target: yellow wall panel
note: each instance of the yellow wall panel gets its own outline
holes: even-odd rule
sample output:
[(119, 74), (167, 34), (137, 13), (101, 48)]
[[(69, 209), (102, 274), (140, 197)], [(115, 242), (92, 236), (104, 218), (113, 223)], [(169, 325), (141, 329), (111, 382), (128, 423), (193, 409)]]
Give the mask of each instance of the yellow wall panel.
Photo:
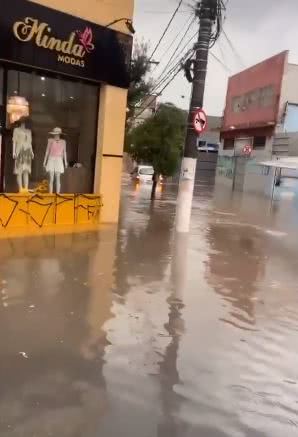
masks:
[(20, 194), (9, 195), (7, 194), (0, 194), (0, 224), (4, 228), (9, 228), (19, 226), (27, 226), (28, 222), (27, 197)]
[(92, 195), (87, 195), (84, 194), (76, 196), (75, 210), (76, 218), (75, 217), (76, 223), (82, 224), (95, 223), (99, 223), (100, 212), (101, 204), (101, 200), (98, 196)]
[(101, 210), (101, 223), (114, 223), (118, 222), (119, 210), (120, 196), (121, 186), (122, 164), (122, 159), (113, 157), (103, 157), (103, 164), (101, 169), (100, 178), (100, 190), (103, 196), (103, 206)]
[(61, 225), (70, 225), (75, 223), (75, 208), (74, 210), (75, 202), (74, 195), (71, 195), (66, 194), (57, 196), (56, 205), (56, 224)]
[(28, 206), (28, 211), (29, 225), (35, 227), (40, 227), (47, 226), (55, 224), (55, 211), (56, 195), (36, 195), (29, 198), (27, 202)]
[(23, 234), (26, 235), (26, 232), (51, 228), (67, 230), (67, 226), (84, 225), (98, 225), (100, 221), (100, 213), (102, 201), (100, 196), (92, 194), (83, 195), (67, 194), (60, 195), (52, 194), (31, 194), (0, 194), (0, 234), (10, 236)]

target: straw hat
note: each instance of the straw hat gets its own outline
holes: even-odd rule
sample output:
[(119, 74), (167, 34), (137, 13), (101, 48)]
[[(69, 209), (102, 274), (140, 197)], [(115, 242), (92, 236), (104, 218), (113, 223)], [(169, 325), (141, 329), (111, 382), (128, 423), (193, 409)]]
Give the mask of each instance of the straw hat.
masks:
[(57, 127), (56, 127), (52, 130), (54, 131), (49, 132), (49, 134), (54, 135), (62, 135), (62, 133), (63, 133), (61, 128)]

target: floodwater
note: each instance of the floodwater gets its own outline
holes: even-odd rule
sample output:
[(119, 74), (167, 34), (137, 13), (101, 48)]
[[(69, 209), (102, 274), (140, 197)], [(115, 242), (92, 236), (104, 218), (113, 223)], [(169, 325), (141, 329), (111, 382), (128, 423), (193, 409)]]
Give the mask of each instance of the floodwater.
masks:
[(173, 231), (175, 210), (175, 187), (169, 187), (159, 194), (154, 206), (149, 203), (149, 189), (132, 189), (127, 181), (124, 185), (120, 226), (107, 228), (97, 233), (91, 233), (0, 241), (0, 437), (7, 437), (111, 437), (115, 436), (140, 437), (274, 437), (298, 435), (298, 250), (297, 246), (298, 202), (290, 189), (278, 194), (274, 204), (254, 197), (234, 195), (220, 187), (215, 188), (203, 182), (196, 187), (192, 228), (189, 236), (176, 236)]

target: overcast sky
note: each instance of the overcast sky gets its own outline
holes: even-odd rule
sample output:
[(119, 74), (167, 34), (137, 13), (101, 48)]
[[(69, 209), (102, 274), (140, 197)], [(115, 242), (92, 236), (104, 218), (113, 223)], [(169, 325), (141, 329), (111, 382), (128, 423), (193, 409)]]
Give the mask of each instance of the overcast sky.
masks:
[[(221, 115), (223, 110), (227, 85), (228, 76), (237, 73), (243, 69), (284, 50), (290, 50), (290, 62), (298, 63), (298, 0), (229, 0), (228, 2), (224, 27), (227, 35), (232, 42), (238, 55), (234, 54), (223, 34), (212, 51), (225, 64), (226, 69), (211, 57), (209, 61), (207, 84), (205, 98), (205, 107), (209, 115)], [(135, 0), (135, 15), (134, 22), (137, 38), (150, 42), (151, 49), (155, 46), (179, 1), (177, 0)], [(166, 56), (162, 56), (178, 33), (183, 34), (187, 26), (187, 22), (191, 13), (191, 5), (195, 0), (185, 0), (182, 7), (154, 58), (162, 61), (160, 65), (153, 73), (153, 78), (158, 77), (169, 58), (171, 51)], [(189, 100), (190, 86), (181, 72), (161, 97), (162, 101), (171, 101), (181, 107), (188, 108)], [(193, 35), (196, 29), (194, 24), (189, 33), (189, 38)]]

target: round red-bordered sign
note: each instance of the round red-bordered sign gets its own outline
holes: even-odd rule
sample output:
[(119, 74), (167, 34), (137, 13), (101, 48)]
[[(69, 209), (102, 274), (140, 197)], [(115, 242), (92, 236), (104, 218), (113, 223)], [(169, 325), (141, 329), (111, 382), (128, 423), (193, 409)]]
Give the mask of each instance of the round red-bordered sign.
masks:
[(207, 116), (204, 110), (200, 108), (195, 112), (193, 122), (194, 130), (195, 128), (196, 132), (200, 134), (201, 133), (205, 131), (207, 127)]
[(248, 156), (250, 156), (252, 152), (252, 150), (253, 150), (251, 145), (245, 145), (242, 150), (243, 155)]

